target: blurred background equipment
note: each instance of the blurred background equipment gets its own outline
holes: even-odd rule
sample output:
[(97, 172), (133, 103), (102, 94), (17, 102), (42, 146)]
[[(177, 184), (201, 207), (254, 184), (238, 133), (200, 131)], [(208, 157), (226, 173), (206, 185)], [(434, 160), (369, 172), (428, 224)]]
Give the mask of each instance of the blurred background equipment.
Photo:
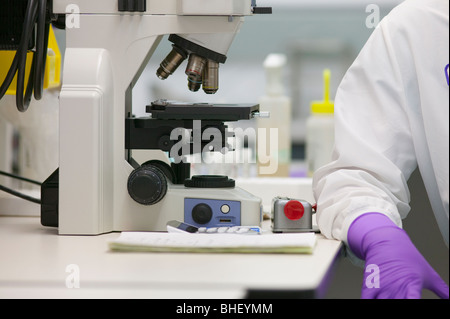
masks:
[(10, 195), (12, 190), (32, 200), (41, 197), (39, 184), (58, 166), (58, 96), (60, 84), (61, 55), (51, 23), (51, 0), (21, 0), (0, 2), (0, 172), (27, 177), (39, 183), (30, 183), (6, 174), (0, 174), (0, 185), (5, 192), (0, 192), (1, 214), (13, 214), (38, 215), (40, 211), (39, 206)]
[[(226, 62), (226, 67), (220, 69), (220, 89), (213, 95), (206, 95), (200, 98), (210, 103), (255, 103), (255, 97), (265, 96), (266, 76), (263, 64), (268, 55), (274, 53), (286, 55), (286, 64), (283, 71), (283, 85), (292, 105), (291, 141), (292, 145), (292, 161), (301, 161), (305, 160), (306, 122), (310, 114), (310, 103), (323, 95), (323, 69), (331, 69), (330, 88), (330, 95), (332, 99), (345, 73), (373, 31), (373, 28), (366, 27), (366, 20), (369, 14), (366, 10), (368, 5), (373, 4), (370, 0), (355, 1), (349, 0), (338, 1), (330, 0), (260, 0), (257, 5), (273, 7), (273, 15), (257, 15), (245, 21), (245, 27), (237, 34), (233, 44), (233, 53)], [(150, 62), (133, 89), (133, 112), (138, 116), (145, 114), (141, 106), (147, 101), (146, 96), (150, 93), (152, 101), (169, 96), (176, 100), (195, 102), (199, 97), (186, 90), (186, 75), (182, 72), (176, 72), (163, 83), (153, 76), (154, 70), (159, 68), (159, 64), (172, 49), (172, 43), (163, 41), (154, 54), (155, 60)], [(377, 2), (382, 18), (403, 0), (383, 0)], [(307, 176), (305, 165), (293, 163), (290, 175)], [(256, 120), (237, 124), (241, 127), (256, 127)], [(252, 147), (252, 141), (245, 141), (246, 146)], [(251, 169), (252, 174), (257, 175), (256, 170)]]

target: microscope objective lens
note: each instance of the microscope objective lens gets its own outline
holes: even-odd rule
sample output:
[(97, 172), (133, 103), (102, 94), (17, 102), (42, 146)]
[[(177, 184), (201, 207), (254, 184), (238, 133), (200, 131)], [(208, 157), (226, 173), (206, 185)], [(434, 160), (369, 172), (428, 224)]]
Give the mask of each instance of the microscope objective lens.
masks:
[(204, 66), (205, 68), (206, 61), (205, 59), (201, 57), (194, 54), (191, 54), (189, 60), (186, 70), (185, 74), (191, 77), (202, 77)]
[(202, 79), (203, 78), (199, 77), (188, 76), (188, 88), (190, 91), (195, 92), (199, 91), (200, 88), (202, 84)]
[(211, 60), (207, 60), (206, 67), (204, 68), (203, 79), (203, 89), (206, 94), (214, 94), (218, 91), (219, 87), (218, 81), (219, 77), (219, 63), (216, 62)]
[(177, 68), (178, 68), (187, 57), (187, 54), (181, 49), (175, 46), (174, 46), (172, 50), (167, 56), (161, 63), (159, 68), (157, 71), (157, 75), (159, 79), (164, 80), (166, 79), (175, 72)]
[(206, 63), (206, 59), (194, 54), (191, 54), (189, 60), (187, 67), (185, 72), (188, 77), (188, 86), (189, 90), (193, 92), (197, 92), (200, 88), (202, 84), (202, 77), (203, 73)]

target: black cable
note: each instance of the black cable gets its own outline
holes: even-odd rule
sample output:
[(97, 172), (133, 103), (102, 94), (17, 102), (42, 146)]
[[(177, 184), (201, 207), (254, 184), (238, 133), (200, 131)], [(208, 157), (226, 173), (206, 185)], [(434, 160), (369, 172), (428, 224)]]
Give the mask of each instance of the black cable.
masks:
[[(41, 99), (43, 91), (45, 71), (49, 37), (50, 19), (47, 19), (47, 0), (29, 0), (26, 9), (21, 37), (16, 53), (6, 76), (0, 87), (0, 100), (4, 96), (17, 72), (16, 101), (16, 106), (19, 111), (24, 112), (28, 109), (34, 91), (35, 100)], [(30, 72), (24, 96), (25, 76), (28, 48), (36, 23), (37, 27), (36, 47), (32, 59)], [(41, 200), (37, 199), (0, 185), (0, 190), (34, 203), (41, 204)], [(8, 173), (0, 171), (0, 174), (34, 184), (41, 185), (39, 182)]]
[(15, 196), (23, 199), (37, 204), (41, 204), (42, 203), (40, 199), (35, 198), (24, 194), (0, 185), (0, 191), (3, 191)]
[[(20, 42), (14, 58), (9, 70), (0, 88), (0, 99), (3, 97), (17, 72), (16, 105), (18, 110), (24, 112), (28, 109), (34, 90), (34, 96), (36, 100), (41, 99), (43, 90), (49, 35), (50, 20), (47, 16), (47, 0), (29, 0), (27, 5)], [(27, 57), (29, 43), (33, 34), (33, 30), (37, 23), (37, 28), (36, 47), (33, 56), (31, 68), (25, 93), (24, 96), (25, 82), (25, 72)]]
[(39, 10), (37, 20), (37, 35), (36, 52), (35, 54), (36, 58), (36, 62), (34, 82), (34, 96), (36, 100), (40, 100), (42, 97), (44, 83), (45, 69), (49, 36), (50, 23), (47, 23), (46, 19), (47, 7), (47, 0), (39, 0)]
[[(17, 78), (16, 97), (16, 101), (17, 109), (21, 112), (25, 112), (28, 108), (31, 98), (30, 90), (32, 90), (31, 86), (34, 81), (30, 75), (28, 81), (27, 89), (24, 97), (25, 75), (25, 71), (26, 67), (27, 57), (28, 50), (26, 49), (31, 38), (33, 30), (37, 15), (38, 5), (37, 0), (29, 0), (25, 16), (24, 24), (22, 32), (21, 40), (16, 55), (18, 55)], [(35, 57), (34, 55), (30, 74), (34, 73)]]
[(30, 183), (40, 186), (42, 185), (42, 183), (37, 181), (33, 180), (23, 177), (10, 173), (6, 172), (0, 170), (0, 175), (3, 175), (12, 178), (16, 179)]
[[(41, 204), (41, 200), (27, 195), (1, 185), (0, 186), (0, 191), (3, 191), (15, 196), (23, 199), (37, 204)], [(23, 181), (41, 186), (43, 184), (42, 183), (26, 178), (13, 174), (2, 171), (0, 171), (0, 175), (4, 175), (5, 176)]]
[(16, 54), (14, 58), (10, 68), (4, 81), (0, 87), (0, 99), (3, 98), (3, 97), (11, 84), (12, 81), (17, 71), (17, 69), (18, 55)]

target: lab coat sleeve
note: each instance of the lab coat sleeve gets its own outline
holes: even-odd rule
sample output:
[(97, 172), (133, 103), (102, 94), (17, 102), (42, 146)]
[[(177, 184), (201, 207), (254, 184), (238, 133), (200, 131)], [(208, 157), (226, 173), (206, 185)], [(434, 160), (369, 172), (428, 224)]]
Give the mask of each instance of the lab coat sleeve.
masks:
[(355, 219), (362, 214), (370, 212), (378, 212), (386, 215), (396, 224), (401, 227), (401, 220), (408, 215), (410, 196), (406, 181), (417, 166), (406, 107), (405, 90), (401, 71), (398, 65), (397, 43), (391, 39), (392, 34), (402, 31), (391, 25), (391, 19), (395, 19), (395, 14), (387, 17), (379, 24), (353, 64), (346, 74), (338, 90), (335, 101), (335, 145), (332, 162), (316, 171), (313, 178), (313, 189), (317, 204), (317, 222), (321, 231), (326, 237), (340, 240), (347, 244), (347, 230)]

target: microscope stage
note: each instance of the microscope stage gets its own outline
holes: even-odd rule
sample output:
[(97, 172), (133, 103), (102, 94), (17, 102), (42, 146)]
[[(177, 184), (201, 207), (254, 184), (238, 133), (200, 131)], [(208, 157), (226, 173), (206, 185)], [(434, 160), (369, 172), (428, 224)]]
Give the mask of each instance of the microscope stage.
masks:
[(152, 118), (157, 119), (162, 119), (167, 120), (171, 119), (194, 120), (217, 120), (225, 122), (230, 121), (248, 120), (252, 118), (254, 113), (259, 112), (259, 104), (220, 104), (198, 103), (171, 102), (164, 100), (158, 100), (147, 106), (146, 111), (152, 114)]

